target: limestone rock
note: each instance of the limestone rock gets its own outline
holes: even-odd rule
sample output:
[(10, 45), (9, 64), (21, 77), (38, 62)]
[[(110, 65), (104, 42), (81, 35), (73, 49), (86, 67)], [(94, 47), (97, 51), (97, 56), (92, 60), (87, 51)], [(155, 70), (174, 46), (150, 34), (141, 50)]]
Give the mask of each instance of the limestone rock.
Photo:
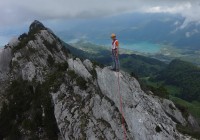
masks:
[[(54, 111), (58, 126), (64, 139), (108, 139), (113, 140), (124, 139), (123, 130), (121, 122), (121, 114), (122, 116), (120, 101), (120, 96), (118, 90), (119, 89), (121, 94), (123, 111), (127, 135), (127, 139), (132, 140), (150, 140), (154, 139), (161, 140), (181, 140), (192, 139), (189, 137), (183, 135), (176, 130), (176, 123), (172, 120), (172, 116), (177, 119), (183, 124), (185, 125), (186, 122), (178, 110), (171, 101), (164, 99), (160, 99), (152, 95), (148, 95), (142, 91), (137, 80), (126, 73), (121, 71), (120, 73), (114, 72), (107, 68), (102, 68), (96, 68), (97, 76), (97, 83), (91, 82), (85, 91), (80, 90), (74, 83), (67, 80), (62, 84), (57, 92), (52, 94), (55, 109)], [(75, 70), (78, 66), (74, 67), (74, 61), (79, 61), (79, 65), (82, 61), (78, 60), (68, 59), (69, 68)], [(118, 75), (119, 77), (119, 81), (120, 89), (118, 86)], [(77, 74), (81, 74), (77, 72)]]
[(22, 70), (22, 76), (23, 80), (26, 80), (31, 82), (35, 76), (36, 72), (34, 64), (32, 62), (28, 62)]
[[(60, 40), (48, 29), (39, 21), (35, 21), (31, 24), (29, 33), (22, 35), (19, 40), (23, 42), (14, 43), (14, 45), (9, 45), (0, 51), (0, 93), (3, 93), (12, 81), (21, 79), (25, 80), (30, 84), (31, 92), (35, 94), (37, 86), (43, 89), (43, 83), (45, 88), (41, 93), (45, 95), (43, 100), (47, 100), (48, 97), (53, 106), (54, 115), (56, 120), (55, 124), (57, 125), (59, 130), (58, 139), (69, 140), (79, 139), (96, 140), (102, 139), (107, 140), (124, 140), (124, 131), (122, 127), (122, 114), (124, 117), (124, 123), (128, 140), (188, 140), (192, 138), (185, 136), (176, 130), (176, 121), (184, 126), (189, 122), (194, 127), (199, 128), (198, 124), (192, 116), (187, 119), (183, 118), (182, 114), (170, 100), (157, 98), (152, 94), (147, 94), (142, 90), (138, 81), (125, 72), (113, 72), (108, 67), (102, 68), (93, 65), (89, 59), (82, 62), (79, 58), (72, 59)], [(44, 106), (36, 104), (38, 113), (45, 117)], [(38, 128), (38, 137), (45, 137), (42, 139), (47, 139), (43, 128)], [(19, 132), (23, 132), (24, 138), (30, 138), (29, 131), (23, 129)], [(23, 115), (29, 119), (33, 118), (26, 110)], [(0, 109), (1, 103), (7, 97), (0, 94)], [(33, 104), (31, 101), (29, 111), (34, 113)], [(77, 80), (77, 76), (85, 79), (78, 84)], [(63, 67), (67, 63), (69, 67)], [(84, 84), (84, 89), (80, 87)], [(18, 46), (19, 43), (24, 45)], [(61, 75), (60, 78), (56, 76)]]
[(68, 62), (69, 68), (73, 70), (79, 75), (85, 79), (87, 81), (89, 80), (87, 79), (92, 79), (92, 76), (88, 71), (79, 58), (76, 58), (76, 60), (73, 60), (72, 58), (67, 60)]
[(171, 117), (174, 121), (179, 123), (184, 126), (186, 126), (187, 123), (185, 119), (182, 115), (180, 111), (176, 108), (172, 101), (165, 99), (163, 99), (163, 100), (159, 102), (160, 101), (158, 101), (161, 105), (163, 109), (166, 113), (167, 115)]
[[(120, 111), (120, 96), (118, 90), (120, 91), (121, 96), (123, 103), (122, 103), (124, 115), (127, 125), (132, 137), (137, 140), (144, 139), (150, 140), (154, 139), (167, 140), (183, 139), (182, 135), (176, 130), (175, 125), (171, 118), (167, 116), (160, 103), (155, 100), (153, 96), (145, 94), (140, 88), (138, 82), (133, 78), (124, 74), (123, 72), (119, 74), (111, 71), (107, 68), (102, 69), (98, 68), (97, 70), (98, 84), (100, 88), (102, 93), (112, 100)], [(118, 88), (118, 75), (119, 77), (119, 82), (120, 88)]]
[(93, 69), (93, 65), (91, 61), (87, 59), (83, 61), (84, 66), (90, 71), (94, 70)]

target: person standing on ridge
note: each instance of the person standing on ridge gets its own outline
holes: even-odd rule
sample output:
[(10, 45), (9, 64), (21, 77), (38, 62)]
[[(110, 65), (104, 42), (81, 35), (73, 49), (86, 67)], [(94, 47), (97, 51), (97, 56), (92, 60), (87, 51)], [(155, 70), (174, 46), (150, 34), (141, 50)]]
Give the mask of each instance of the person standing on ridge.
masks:
[(119, 42), (116, 38), (116, 36), (113, 32), (113, 34), (111, 34), (112, 44), (112, 57), (113, 61), (112, 70), (117, 71), (118, 73), (119, 69)]

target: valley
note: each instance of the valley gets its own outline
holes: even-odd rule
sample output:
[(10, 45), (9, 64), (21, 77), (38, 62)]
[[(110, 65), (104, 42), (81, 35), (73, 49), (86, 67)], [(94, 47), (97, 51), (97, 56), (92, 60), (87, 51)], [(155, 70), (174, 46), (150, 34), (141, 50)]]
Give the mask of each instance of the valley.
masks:
[[(147, 42), (137, 42), (139, 43), (131, 44), (126, 44), (120, 43), (120, 53), (123, 54), (136, 54), (153, 58), (160, 60), (166, 63), (168, 63), (172, 60), (175, 59), (179, 59), (181, 60), (190, 62), (198, 66), (200, 66), (200, 50), (183, 49), (177, 48), (169, 44), (155, 44)], [(99, 45), (101, 44), (96, 45), (95, 43), (85, 40), (81, 40), (77, 39), (72, 43), (69, 43), (73, 46), (82, 50), (90, 53), (94, 53), (94, 54), (101, 50), (106, 50), (110, 51), (110, 45)], [(95, 49), (92, 48), (95, 47)], [(98, 50), (97, 48), (98, 46)]]

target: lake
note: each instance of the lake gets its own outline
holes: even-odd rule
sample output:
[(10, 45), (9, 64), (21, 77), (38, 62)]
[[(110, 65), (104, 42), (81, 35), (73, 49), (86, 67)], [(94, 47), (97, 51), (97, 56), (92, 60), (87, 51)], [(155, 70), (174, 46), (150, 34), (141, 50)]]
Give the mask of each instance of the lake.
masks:
[(162, 47), (163, 49), (163, 45), (150, 43), (148, 42), (137, 42), (139, 43), (129, 44), (120, 44), (120, 47), (126, 49), (136, 51), (142, 53), (150, 53), (152, 54), (161, 52), (160, 51)]
[[(141, 53), (152, 54), (160, 53), (162, 48), (167, 47), (164, 45), (160, 44), (156, 44), (145, 41), (135, 43), (125, 44), (124, 45), (123, 40), (119, 42), (120, 44), (120, 48), (121, 48), (134, 51)], [(86, 40), (87, 43), (87, 41), (93, 43), (91, 44), (96, 44), (101, 46), (105, 46), (111, 48), (111, 42), (113, 41), (109, 40), (105, 40), (101, 39), (103, 40)], [(66, 41), (67, 39), (64, 40), (68, 43), (70, 42), (74, 42), (73, 43), (78, 41), (81, 39), (69, 40), (71, 41)]]
[[(120, 40), (119, 39), (120, 47), (121, 48), (123, 48), (129, 50), (136, 51), (140, 53), (147, 53), (152, 54), (159, 53), (164, 46), (165, 45), (153, 43), (146, 41), (139, 41), (135, 43), (132, 43), (132, 42), (125, 44), (126, 40), (122, 40), (124, 39)], [(63, 34), (59, 33), (61, 34), (59, 34), (61, 38), (62, 39), (66, 42), (69, 43), (74, 43), (79, 41), (80, 40), (85, 40), (92, 43), (93, 44), (98, 44), (98, 45), (111, 47), (111, 42), (113, 41), (109, 38), (102, 38), (98, 39), (94, 37), (95, 38), (73, 38), (69, 36), (68, 37), (65, 33)]]

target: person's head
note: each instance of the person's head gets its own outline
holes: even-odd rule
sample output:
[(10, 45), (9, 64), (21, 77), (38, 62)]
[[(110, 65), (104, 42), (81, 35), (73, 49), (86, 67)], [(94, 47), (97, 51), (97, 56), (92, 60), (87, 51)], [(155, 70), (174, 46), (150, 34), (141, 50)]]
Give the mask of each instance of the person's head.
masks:
[(112, 41), (113, 40), (116, 39), (116, 34), (112, 33), (111, 36)]

